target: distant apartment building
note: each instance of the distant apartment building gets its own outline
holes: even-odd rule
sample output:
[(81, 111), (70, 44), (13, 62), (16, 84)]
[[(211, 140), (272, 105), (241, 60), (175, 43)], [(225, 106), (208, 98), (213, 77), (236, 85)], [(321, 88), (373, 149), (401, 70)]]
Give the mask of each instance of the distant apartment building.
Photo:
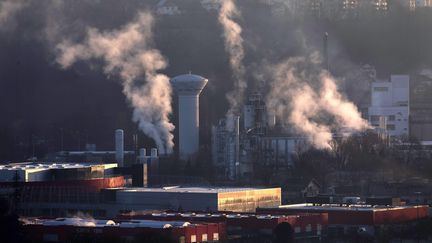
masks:
[(160, 0), (156, 6), (156, 13), (159, 15), (176, 15), (181, 13), (181, 12), (178, 5), (174, 1), (166, 0)]
[[(388, 11), (392, 6), (394, 2), (387, 0), (288, 0), (287, 2), (295, 9), (295, 13), (301, 16), (332, 19), (355, 19), (363, 17), (372, 16), (369, 14), (377, 14), (379, 15), (388, 13)], [(416, 3), (410, 4), (409, 2), (402, 5), (416, 6)], [(421, 5), (427, 5), (426, 3)]]
[(371, 3), (372, 4), (374, 9), (377, 11), (387, 11), (389, 7), (389, 1), (387, 0), (372, 0)]
[(309, 17), (321, 18), (322, 10), (322, 0), (304, 0), (298, 1), (300, 0), (295, 0), (295, 2), (294, 4), (296, 7), (297, 12), (304, 16)]
[(410, 120), (410, 136), (415, 138), (421, 141), (432, 141), (432, 99), (431, 95), (432, 89), (432, 75), (424, 72), (418, 75), (412, 76), (411, 80), (411, 91)]
[(371, 86), (371, 105), (368, 110), (369, 121), (372, 126), (385, 129), (385, 130), (390, 137), (409, 136), (409, 108), (410, 104), (409, 99), (409, 85), (410, 77), (407, 75), (391, 75), (390, 80), (388, 81), (381, 81), (373, 82)]
[(201, 6), (208, 11), (219, 11), (220, 7), (221, 9), (222, 0), (201, 0)]
[(432, 0), (416, 0), (416, 6), (419, 7), (432, 7)]

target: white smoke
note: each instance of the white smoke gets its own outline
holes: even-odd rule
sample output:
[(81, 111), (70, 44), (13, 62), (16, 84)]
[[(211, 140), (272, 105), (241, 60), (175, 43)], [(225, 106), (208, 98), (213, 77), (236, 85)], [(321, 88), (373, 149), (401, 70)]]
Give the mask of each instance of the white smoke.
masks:
[(230, 108), (228, 114), (238, 113), (240, 109), (244, 97), (244, 93), (247, 87), (247, 83), (245, 80), (245, 68), (243, 64), (244, 53), (243, 40), (241, 36), (242, 28), (234, 19), (240, 17), (240, 13), (233, 0), (223, 0), (221, 6), (218, 19), (223, 28), (223, 35), (225, 44), (225, 48), (229, 55), (230, 66), (233, 72), (234, 80), (234, 90), (227, 94), (227, 98), (230, 104)]
[(316, 147), (322, 149), (330, 148), (329, 144), (332, 138), (331, 129), (327, 126), (323, 124), (320, 124), (312, 119), (320, 110), (320, 105), (317, 101), (319, 98), (309, 85), (304, 85), (303, 87), (295, 89), (295, 93), (291, 95), (292, 99), (292, 108), (291, 113), (289, 116), (289, 123), (295, 126), (296, 130), (307, 135), (311, 143)]
[(344, 97), (341, 94), (338, 90), (335, 79), (326, 73), (321, 73), (320, 77), (321, 83), (320, 99), (319, 103), (321, 104), (323, 110), (325, 110), (336, 118), (337, 124), (340, 127), (351, 129), (357, 131), (359, 131), (369, 127), (368, 123), (362, 118), (360, 113), (355, 105)]
[(422, 69), (419, 74), (429, 78), (432, 79), (432, 69)]
[(12, 19), (14, 15), (29, 4), (29, 2), (25, 0), (4, 0), (0, 2), (0, 28), (7, 22), (11, 19)]
[[(345, 98), (337, 89), (336, 80), (324, 71), (309, 70), (317, 64), (316, 54), (313, 54), (308, 57), (299, 57), (291, 58), (279, 64), (271, 66), (268, 70), (272, 81), (270, 85), (270, 91), (267, 97), (267, 105), (269, 110), (274, 112), (281, 122), (286, 126), (292, 126), (294, 130), (306, 136), (313, 146), (320, 149), (327, 149), (331, 148), (330, 143), (332, 139), (332, 128), (343, 128), (352, 131), (360, 131), (369, 127), (368, 122), (361, 118), (361, 115), (356, 106)], [(323, 113), (335, 120), (331, 125), (323, 117)], [(311, 85), (315, 80), (318, 84), (316, 87)]]
[(76, 62), (80, 60), (100, 59), (104, 61), (104, 72), (108, 75), (114, 74), (119, 75), (122, 81), (123, 91), (133, 108), (133, 120), (138, 123), (140, 129), (147, 135), (155, 141), (158, 148), (161, 153), (172, 153), (173, 144), (173, 137), (172, 133), (174, 126), (169, 120), (169, 115), (172, 111), (171, 102), (171, 94), (172, 92), (168, 77), (157, 72), (167, 67), (167, 62), (157, 49), (152, 48), (152, 29), (154, 21), (152, 15), (146, 12), (141, 12), (135, 20), (118, 30), (103, 32), (93, 28), (88, 28), (87, 36), (84, 42), (80, 44), (73, 43), (69, 40), (65, 40), (56, 46), (59, 52), (57, 62), (64, 68), (68, 68)]

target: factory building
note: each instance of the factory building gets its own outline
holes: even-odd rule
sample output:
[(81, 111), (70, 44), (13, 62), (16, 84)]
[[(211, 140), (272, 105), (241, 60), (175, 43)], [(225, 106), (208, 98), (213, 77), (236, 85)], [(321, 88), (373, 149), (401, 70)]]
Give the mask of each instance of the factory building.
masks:
[(307, 203), (303, 204), (283, 205), (277, 208), (263, 208), (257, 209), (257, 212), (263, 214), (280, 214), (284, 215), (288, 214), (317, 213), (324, 213), (328, 214), (328, 221), (329, 231), (339, 232), (347, 234), (351, 231), (355, 232), (359, 229), (363, 230), (369, 234), (374, 235), (376, 230), (381, 226), (386, 225), (395, 225), (409, 223), (423, 219), (429, 218), (429, 206), (396, 206), (382, 205), (383, 206), (374, 205), (376, 206), (363, 204), (359, 205), (333, 204), (317, 204)]
[(103, 241), (108, 239), (129, 240), (141, 239), (143, 242), (147, 239), (161, 239), (163, 243), (167, 241), (174, 242), (269, 242), (277, 238), (290, 238), (306, 240), (319, 240), (326, 235), (329, 216), (325, 213), (314, 214), (280, 215), (230, 214), (219, 214), (195, 213), (182, 213), (160, 212), (153, 213), (145, 212), (123, 213), (112, 220), (102, 219), (104, 220), (75, 217), (50, 219), (30, 218), (23, 218), (24, 225), (23, 229), (27, 236), (34, 240), (61, 242), (72, 238), (77, 239), (88, 237)]
[(67, 242), (72, 239), (77, 239), (88, 240), (90, 237), (97, 241), (105, 241), (116, 240), (121, 241), (146, 240), (145, 236), (150, 240), (161, 240), (157, 242), (180, 242), (184, 243), (207, 242), (219, 242), (225, 240), (225, 227), (223, 223), (190, 223), (186, 221), (167, 221), (141, 220), (125, 220), (119, 221), (86, 219), (74, 217), (74, 218), (40, 219), (25, 219), (25, 223), (23, 227), (26, 237), (32, 241), (43, 242)]
[[(181, 187), (145, 188), (147, 180), (147, 167), (131, 167), (129, 171), (119, 167), (122, 176), (117, 176), (117, 170), (114, 174), (111, 169), (117, 169), (115, 165), (77, 163), (72, 165), (68, 164), (46, 164), (31, 164), (9, 165), (0, 170), (3, 180), (0, 184), (0, 193), (9, 198), (15, 197), (17, 206), (21, 215), (30, 216), (40, 216), (63, 217), (81, 212), (100, 217), (115, 216), (120, 212), (140, 210), (186, 210), (215, 212), (219, 211), (252, 212), (258, 207), (278, 207), (281, 203), (281, 188), (260, 189), (256, 188), (217, 188), (195, 187)], [(16, 175), (21, 173), (26, 180), (18, 181)], [(125, 176), (131, 173), (132, 177), (125, 181)], [(127, 183), (137, 187), (125, 187)], [(147, 164), (136, 164), (140, 166)]]
[(419, 75), (415, 75), (411, 76), (411, 93), (410, 101), (411, 99), (410, 110), (410, 136), (414, 137), (420, 141), (432, 141), (432, 99), (431, 95), (432, 89), (432, 76), (426, 71), (422, 71)]
[(178, 122), (179, 136), (178, 140), (179, 146), (179, 159), (186, 160), (193, 158), (198, 153), (199, 147), (199, 95), (206, 85), (208, 81), (206, 78), (196, 75), (190, 74), (185, 74), (174, 77), (170, 81), (170, 82), (178, 98)]
[(218, 124), (212, 127), (212, 161), (216, 168), (218, 175), (231, 180), (249, 178), (254, 172), (255, 163), (281, 168), (288, 168), (293, 166), (293, 156), (301, 150), (309, 147), (306, 138), (286, 135), (283, 131), (276, 126), (276, 120), (275, 115), (268, 111), (262, 96), (258, 91), (249, 96), (248, 100), (244, 106), (242, 116), (229, 116), (219, 121)]
[(113, 175), (114, 171), (118, 164), (114, 163), (108, 164), (88, 163), (30, 163), (15, 163), (4, 165), (0, 165), (0, 183), (7, 182), (41, 182), (46, 181), (81, 180), (94, 179), (107, 177)]
[(259, 160), (266, 164), (270, 164), (281, 167), (287, 166), (290, 167), (294, 166), (293, 157), (302, 151), (307, 150), (310, 146), (305, 137), (294, 137), (286, 136), (288, 137), (280, 136), (273, 136), (269, 135), (261, 138), (259, 144), (259, 148), (260, 154)]
[(212, 127), (212, 157), (213, 162), (217, 168), (218, 174), (230, 179), (233, 180), (240, 174), (244, 173), (248, 170), (244, 163), (240, 164), (241, 155), (240, 146), (240, 131), (239, 116), (230, 116), (225, 119), (220, 120), (218, 125)]
[(244, 106), (243, 111), (244, 121), (244, 130), (249, 131), (254, 129), (254, 133), (264, 134), (267, 127), (273, 127), (275, 124), (275, 116), (267, 111), (265, 102), (263, 100), (262, 94), (258, 92), (255, 92), (249, 96), (248, 100)]
[(219, 175), (222, 175), (226, 178), (233, 180), (237, 178), (246, 177), (253, 173), (253, 166), (252, 162), (256, 154), (251, 150), (255, 149), (259, 142), (258, 139), (266, 134), (268, 128), (274, 126), (275, 121), (275, 117), (268, 114), (262, 96), (259, 92), (255, 92), (249, 97), (248, 102), (243, 106), (242, 127), (240, 121), (240, 116), (228, 116), (224, 119), (221, 119), (218, 124), (212, 127), (212, 159)]
[(277, 206), (281, 204), (281, 188), (275, 188), (260, 189), (256, 188), (214, 188), (192, 187), (167, 187), (163, 188), (133, 188), (111, 189), (112, 196), (115, 201), (119, 211), (126, 211), (130, 210), (135, 211), (146, 210), (178, 210), (199, 211), (216, 212), (221, 211), (244, 212), (254, 212), (257, 207), (266, 207)]
[(102, 216), (106, 213), (100, 205), (100, 191), (105, 188), (122, 187), (125, 185), (124, 177), (115, 175), (116, 164), (79, 163), (69, 164), (45, 163), (21, 163), (17, 164), (11, 164), (0, 167), (0, 194), (9, 198), (13, 195), (17, 208), (21, 215), (66, 215), (75, 213), (79, 211), (90, 213), (94, 215)]
[(378, 81), (372, 83), (371, 92), (371, 105), (368, 111), (369, 121), (372, 126), (394, 138), (409, 135), (409, 117), (410, 113), (409, 110), (410, 104), (409, 89), (410, 77), (407, 75), (391, 75), (390, 80), (388, 81)]
[[(164, 212), (157, 212), (153, 213), (143, 212), (134, 212), (120, 215), (119, 219), (133, 220), (137, 219), (142, 220), (173, 221), (203, 222), (208, 223), (222, 223), (226, 225), (226, 228), (228, 240), (233, 237), (246, 237), (251, 240), (261, 237), (262, 241), (266, 237), (273, 240), (275, 230), (282, 225), (289, 224), (293, 230), (295, 239), (320, 239), (326, 232), (328, 221), (328, 213), (307, 214), (285, 215), (257, 214), (247, 214), (243, 213), (239, 214), (227, 213), (200, 213), (188, 212), (184, 213)], [(284, 231), (284, 234), (289, 234), (289, 231)]]
[[(136, 173), (145, 169), (145, 179), (149, 175), (157, 175), (159, 171), (159, 159), (158, 150), (155, 148), (151, 148), (149, 152), (146, 148), (141, 148), (138, 150), (136, 134), (134, 136), (135, 146), (134, 150), (125, 150), (124, 141), (124, 131), (121, 129), (116, 129), (114, 135), (114, 150), (110, 151), (98, 151), (95, 144), (87, 144), (85, 151), (59, 151), (54, 158), (51, 159), (54, 161), (61, 161), (65, 166), (69, 162), (84, 161), (88, 164), (95, 163), (104, 164), (105, 166), (113, 161), (115, 161), (119, 168), (118, 172), (120, 173), (122, 169), (128, 172), (133, 166)], [(141, 186), (148, 183), (137, 183)], [(144, 176), (141, 172), (141, 177)]]

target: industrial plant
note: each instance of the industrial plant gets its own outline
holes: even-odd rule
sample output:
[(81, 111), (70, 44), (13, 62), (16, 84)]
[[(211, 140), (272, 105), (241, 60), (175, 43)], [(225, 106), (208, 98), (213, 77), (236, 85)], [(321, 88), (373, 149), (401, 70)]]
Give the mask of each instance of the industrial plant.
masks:
[(72, 1), (2, 0), (0, 6), (0, 181), (0, 241), (7, 243), (59, 242), (186, 243), (211, 242), (241, 243), (390, 242), (432, 242), (432, 45), (432, 1), (426, 0), (244, 0), (140, 0)]
[[(177, 242), (221, 242), (238, 238), (258, 241), (276, 237), (302, 239), (317, 241), (338, 237), (338, 231), (347, 237), (355, 234), (366, 239), (373, 237), (384, 227), (393, 230), (407, 223), (427, 219), (430, 209), (425, 205), (409, 202), (407, 198), (393, 198), (393, 194), (377, 198), (348, 197), (335, 191), (329, 193), (315, 181), (309, 183), (301, 194), (291, 196), (284, 186), (264, 187), (256, 183), (254, 187), (237, 186), (255, 177), (260, 168), (272, 168), (269, 175), (277, 177), (294, 172), (296, 156), (313, 147), (307, 138), (291, 132), (278, 123), (276, 116), (268, 110), (261, 92), (253, 92), (247, 98), (240, 114), (228, 116), (211, 127), (211, 162), (215, 167), (213, 185), (200, 182), (189, 183), (185, 180), (171, 180), (162, 173), (170, 160), (181, 164), (188, 160), (198, 164), (202, 146), (200, 140), (199, 95), (209, 80), (191, 73), (173, 77), (170, 82), (178, 99), (178, 143), (172, 155), (159, 155), (157, 148), (128, 148), (125, 144), (125, 131), (119, 128), (113, 132), (113, 151), (97, 151), (94, 145), (88, 145), (86, 151), (60, 151), (55, 154), (54, 162), (31, 162), (11, 163), (0, 166), (0, 187), (3, 195), (10, 195), (21, 217), (25, 217), (24, 229), (27, 236), (43, 241), (61, 242), (73, 237), (84, 237), (88, 234), (101, 240), (110, 237), (121, 239), (140, 239), (141, 234), (162, 235)], [(371, 106), (369, 110), (369, 119), (372, 125), (371, 132), (375, 133), (390, 146), (396, 143), (400, 135), (408, 132), (404, 109), (408, 111), (408, 76), (392, 76), (389, 82), (383, 81), (371, 83)], [(391, 101), (392, 97), (400, 99), (406, 97), (404, 101)], [(387, 92), (400, 92), (387, 98)], [(92, 161), (96, 162), (72, 162), (70, 161)], [(340, 136), (335, 130), (334, 137)], [(292, 201), (298, 204), (286, 204)]]

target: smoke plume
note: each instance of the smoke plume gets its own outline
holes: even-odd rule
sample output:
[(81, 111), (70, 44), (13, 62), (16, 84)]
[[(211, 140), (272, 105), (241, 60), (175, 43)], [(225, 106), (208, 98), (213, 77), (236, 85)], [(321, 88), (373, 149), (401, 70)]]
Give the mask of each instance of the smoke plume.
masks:
[(223, 0), (222, 3), (218, 19), (223, 28), (223, 35), (225, 44), (225, 48), (229, 55), (230, 66), (233, 72), (234, 80), (234, 90), (226, 95), (230, 105), (230, 108), (228, 114), (238, 113), (244, 97), (244, 93), (247, 87), (247, 84), (245, 80), (245, 68), (243, 64), (244, 53), (243, 42), (243, 38), (241, 37), (242, 29), (238, 23), (234, 21), (234, 18), (240, 17), (240, 13), (233, 0)]
[(3, 25), (8, 21), (19, 11), (28, 5), (28, 1), (22, 0), (8, 0), (0, 2), (0, 25)]
[(104, 61), (104, 65), (103, 70), (106, 75), (110, 75), (114, 74), (119, 76), (122, 82), (123, 88), (123, 92), (133, 108), (133, 120), (138, 123), (139, 127), (143, 132), (154, 140), (159, 150), (163, 154), (172, 152), (173, 144), (173, 135), (174, 125), (170, 122), (168, 117), (172, 110), (171, 103), (171, 94), (172, 92), (168, 77), (157, 72), (167, 67), (167, 62), (158, 50), (152, 47), (152, 27), (154, 21), (152, 15), (146, 12), (141, 12), (134, 21), (117, 30), (103, 32), (93, 28), (88, 28), (86, 38), (83, 43), (78, 44), (65, 40), (56, 46), (59, 52), (57, 62), (64, 68), (68, 68), (76, 62), (81, 60), (86, 61), (93, 59), (100, 59)]
[[(266, 65), (271, 66), (268, 70), (272, 81), (270, 85), (270, 91), (267, 97), (267, 106), (270, 111), (274, 111), (279, 120), (287, 126), (292, 126), (296, 132), (305, 135), (313, 146), (320, 149), (329, 149), (332, 138), (332, 130), (343, 128), (352, 131), (360, 131), (369, 127), (368, 122), (361, 118), (360, 113), (354, 104), (349, 101), (338, 91), (335, 79), (326, 72), (314, 67), (320, 61), (316, 59), (316, 54), (313, 54), (308, 57), (294, 57), (275, 65)], [(330, 117), (333, 122), (328, 122)]]
[(419, 74), (427, 77), (430, 79), (432, 79), (432, 69), (424, 69), (422, 70), (421, 70)]
[(337, 125), (340, 127), (346, 128), (358, 131), (368, 128), (367, 122), (362, 118), (360, 113), (355, 105), (344, 97), (341, 94), (338, 90), (336, 83), (336, 80), (329, 75), (324, 71), (320, 76), (321, 83), (320, 100), (319, 102), (323, 110), (325, 110), (336, 118)]

